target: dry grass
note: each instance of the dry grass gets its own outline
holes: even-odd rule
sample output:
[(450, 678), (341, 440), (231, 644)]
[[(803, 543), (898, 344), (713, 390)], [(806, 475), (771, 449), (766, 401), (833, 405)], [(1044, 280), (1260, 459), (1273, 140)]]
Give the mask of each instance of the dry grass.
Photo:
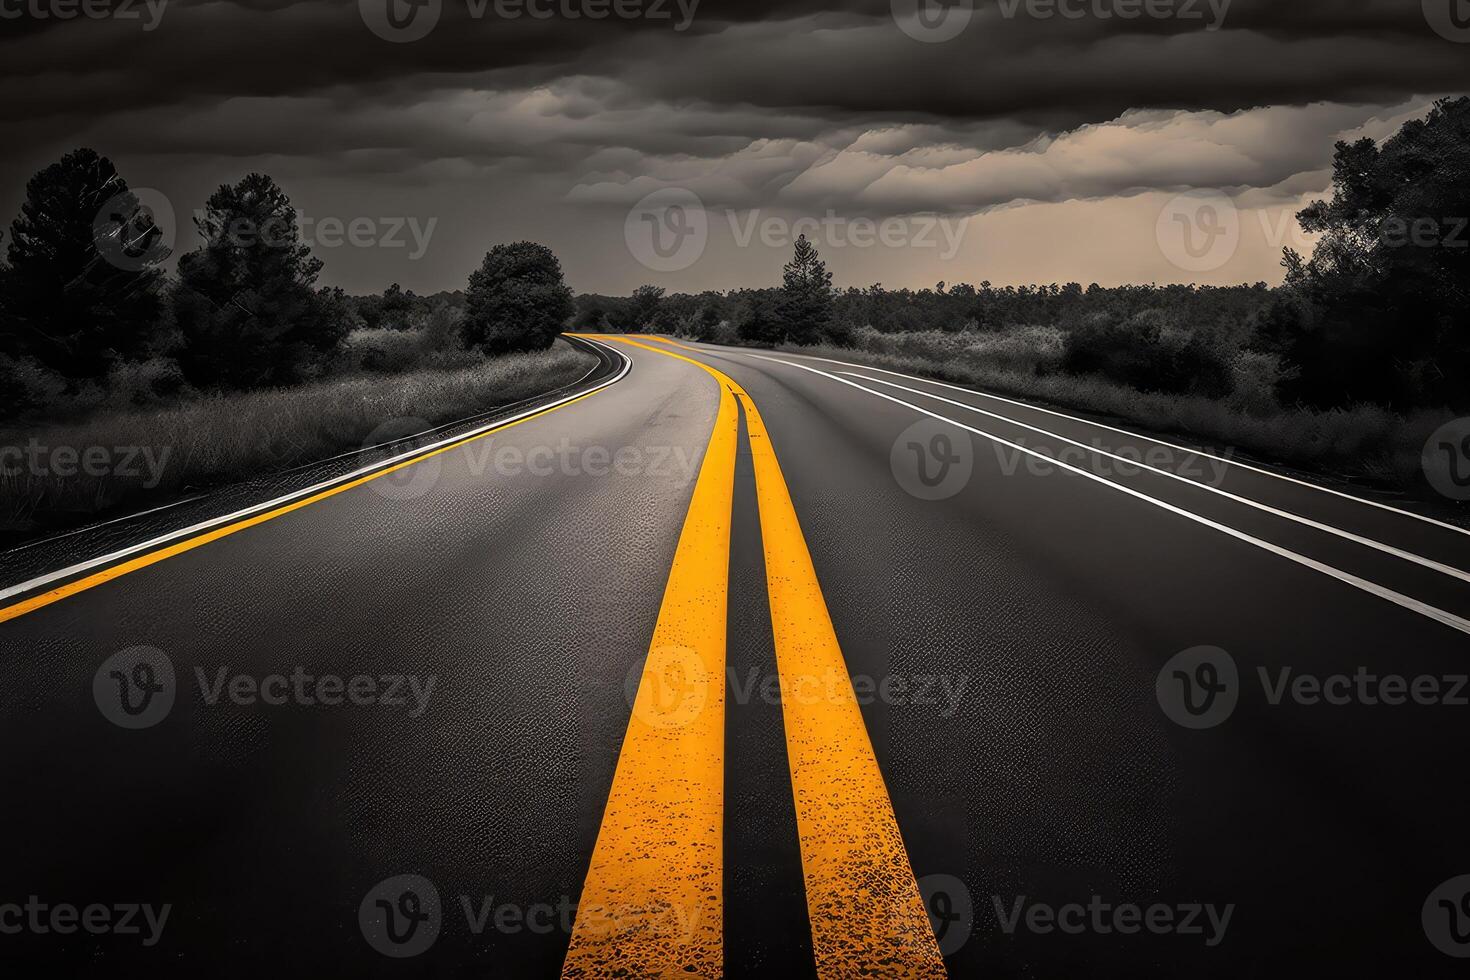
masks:
[[(470, 417), (576, 381), (596, 363), (592, 355), (560, 344), (545, 352), (502, 357), (454, 370), (419, 370), (397, 375), (363, 375), (283, 389), (202, 398), (167, 408), (107, 412), (78, 423), (0, 432), (0, 452), (34, 443), (45, 448), (45, 465), (33, 467), (26, 459), (0, 458), (0, 544), (14, 542), (30, 534), (70, 526), (120, 510), (161, 504), (190, 490), (230, 483), (316, 461), (362, 446), (365, 439), (386, 421), (413, 418), (436, 425)], [(70, 449), (84, 460), (88, 452), (106, 465), (89, 467), (68, 462)]]
[(794, 351), (880, 367), (1050, 404), (1114, 417), (1155, 433), (1183, 435), (1198, 445), (1237, 449), (1255, 457), (1299, 468), (1401, 488), (1422, 485), (1421, 450), (1430, 435), (1445, 419), (1444, 413), (1423, 413), (1404, 418), (1377, 406), (1365, 405), (1346, 410), (1318, 411), (1261, 405), (1258, 398), (1216, 400), (1200, 397), (1145, 393), (1100, 377), (1037, 372), (1015, 351), (1016, 337), (1002, 343), (1003, 357), (988, 358), (985, 349), (973, 347), (946, 358), (911, 351), (926, 347), (925, 340), (895, 341), (890, 352), (827, 346), (787, 348)]

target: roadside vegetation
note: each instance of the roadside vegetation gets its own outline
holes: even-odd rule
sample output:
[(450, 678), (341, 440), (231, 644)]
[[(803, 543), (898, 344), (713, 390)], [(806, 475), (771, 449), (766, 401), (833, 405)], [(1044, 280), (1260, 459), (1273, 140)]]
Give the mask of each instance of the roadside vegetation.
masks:
[(1470, 97), (1445, 101), (1380, 145), (1369, 139), (1336, 146), (1333, 195), (1300, 213), (1302, 228), (1323, 235), (1310, 258), (1285, 250), (1283, 285), (1084, 287), (1078, 283), (1006, 287), (940, 283), (931, 289), (829, 288), (830, 277), (808, 241), (801, 239), (779, 288), (673, 295), (645, 286), (629, 298), (581, 295), (574, 322), (585, 330), (652, 330), (708, 342), (785, 348), (869, 364), (1113, 417), (1143, 428), (1291, 465), (1408, 489), (1422, 488), (1421, 451), (1436, 427), (1470, 411), (1470, 179)]
[[(456, 368), (422, 368), (384, 376), (362, 373), (297, 386), (226, 395), (217, 393), (150, 408), (116, 408), (73, 423), (0, 431), (0, 445), (24, 449), (33, 442), (47, 451), (47, 472), (13, 464), (1, 477), (0, 545), (92, 516), (179, 498), (188, 491), (288, 469), (362, 447), (386, 421), (420, 419), (432, 426), (470, 417), (579, 380), (596, 362), (592, 356), (563, 344), (551, 350), (486, 359)], [(56, 447), (99, 447), (108, 463), (95, 469), (84, 467), (82, 458), (57, 473)], [(412, 427), (398, 427), (387, 438), (409, 435)]]
[(32, 177), (0, 265), (0, 546), (116, 513), (153, 506), (190, 492), (312, 462), (356, 448), (384, 423), (408, 418), (439, 426), (576, 381), (596, 362), (591, 355), (554, 343), (574, 309), (558, 260), (546, 247), (526, 242), (495, 246), (462, 291), (421, 298), (394, 285), (381, 295), (356, 297), (316, 285), (323, 264), (300, 239), (296, 209), (270, 177), (254, 173), (211, 194), (195, 223), (201, 245), (179, 257), (176, 273), (166, 275), (160, 265), (170, 256), (151, 214), (105, 157), (80, 148)]

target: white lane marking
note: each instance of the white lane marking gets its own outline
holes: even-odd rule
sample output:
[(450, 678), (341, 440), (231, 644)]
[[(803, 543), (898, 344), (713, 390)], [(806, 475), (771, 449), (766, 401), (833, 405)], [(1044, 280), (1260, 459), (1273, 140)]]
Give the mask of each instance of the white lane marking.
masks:
[(1177, 473), (1118, 455), (1033, 425), (929, 392), (848, 372), (841, 373), (848, 377), (853, 377), (945, 403), (1050, 437), (1093, 453), (1153, 472), (1196, 488), (1202, 489), (1264, 512), (1344, 539), (1470, 583), (1470, 573), (1402, 549), (1243, 497), (1212, 485), (1187, 478)]
[(818, 369), (768, 356), (752, 354), (748, 356), (770, 361), (813, 373), (899, 405), (1040, 459), (1096, 482), (1323, 574), (1375, 596), (1389, 601), (1463, 633), (1470, 634), (1470, 621), (1339, 569), (1145, 494), (1125, 485), (1113, 482), (1090, 472), (885, 393)]
[(516, 415), (399, 455), (352, 472), (235, 512), (162, 535), (103, 556), (47, 573), (25, 582), (0, 590), (0, 602), (49, 584), (161, 545), (246, 518), (263, 511), (270, 510), (305, 496), (310, 496), (332, 487), (429, 453), (446, 445), (474, 438), (530, 416), (544, 412), (607, 387), (621, 380), (632, 369), (632, 360), (620, 351), (595, 341), (586, 341), (611, 352), (623, 360), (623, 366), (615, 376), (584, 391), (575, 392), (548, 404), (534, 407)]
[(1167, 441), (1040, 406), (974, 389), (876, 367), (812, 355), (797, 354), (792, 356), (839, 365), (860, 370), (873, 371), (990, 399), (1025, 409), (1043, 413), (1186, 452), (1364, 505), (1423, 522), (1470, 537), (1470, 529), (1445, 522), (1432, 517), (1334, 489), (1267, 469)]

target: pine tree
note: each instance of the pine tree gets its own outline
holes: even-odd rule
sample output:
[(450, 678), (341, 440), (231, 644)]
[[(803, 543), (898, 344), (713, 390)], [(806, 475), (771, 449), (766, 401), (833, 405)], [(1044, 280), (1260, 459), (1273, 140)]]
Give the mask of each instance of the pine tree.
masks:
[(69, 378), (99, 377), (117, 360), (147, 356), (158, 337), (160, 264), (168, 255), (161, 232), (108, 159), (84, 147), (70, 153), (30, 178), (20, 216), (13, 222), (8, 248), (8, 268), (0, 266), (0, 353), (33, 358)]
[(784, 267), (781, 297), (777, 310), (777, 318), (784, 329), (785, 339), (795, 344), (815, 344), (828, 332), (832, 318), (833, 303), (832, 292), (832, 275), (821, 260), (817, 251), (804, 234), (796, 242), (792, 261)]
[(291, 384), (316, 374), (325, 358), (337, 349), (349, 328), (345, 313), (331, 297), (312, 288), (323, 264), (300, 238), (296, 212), (285, 193), (266, 175), (252, 173), (235, 185), (222, 185), (207, 201), (204, 213), (195, 223), (206, 245), (180, 258), (172, 305), (175, 322), (184, 344), (178, 358), (188, 380), (199, 386), (241, 389)]

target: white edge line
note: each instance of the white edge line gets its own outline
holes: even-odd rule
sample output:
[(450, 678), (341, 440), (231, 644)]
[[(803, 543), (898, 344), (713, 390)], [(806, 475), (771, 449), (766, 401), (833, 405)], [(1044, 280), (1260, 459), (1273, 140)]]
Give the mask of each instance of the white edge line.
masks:
[(1038, 458), (1116, 490), (1333, 578), (1464, 633), (1470, 634), (1470, 621), (1316, 560), (1289, 550), (1171, 504), (1020, 445), (892, 396), (818, 369), (762, 355), (748, 355), (813, 373), (897, 404)]
[(1367, 537), (1361, 536), (1230, 492), (1205, 482), (1190, 479), (1171, 471), (1133, 460), (1045, 429), (932, 393), (886, 381), (843, 372), (844, 376), (857, 378), (935, 400), (1048, 436), (1099, 456), (1110, 458), (1219, 495), (1233, 501), (1323, 532), (1470, 583), (1470, 573), (1457, 568)]
[[(1462, 527), (1425, 515), (1260, 467), (1186, 446), (1040, 406), (979, 390), (869, 365), (804, 354), (789, 354), (793, 356), (862, 370), (875, 371), (918, 382), (991, 399), (1025, 409), (1040, 412), (1211, 459), (1254, 472), (1398, 515), (1428, 523), (1470, 537), (1470, 528)], [(758, 357), (763, 355), (744, 353), (744, 356)], [(730, 351), (739, 355), (744, 352)]]
[(632, 358), (614, 348), (596, 341), (586, 341), (616, 354), (624, 362), (621, 370), (611, 378), (584, 391), (575, 392), (553, 402), (528, 409), (518, 414), (404, 453), (314, 485), (243, 509), (156, 537), (132, 546), (39, 576), (26, 582), (0, 590), (0, 602), (40, 588), (60, 579), (66, 578), (164, 544), (243, 519), (264, 511), (275, 509), (302, 497), (313, 495), (380, 470), (427, 455), (444, 446), (473, 439), (533, 415), (545, 412), (615, 384), (628, 374), (632, 367)]
[(43, 545), (70, 537), (91, 532), (120, 523), (138, 519), (202, 499), (205, 494), (197, 494), (168, 503), (94, 524), (58, 533), (49, 537), (32, 540), (9, 549), (4, 553), (9, 554), (39, 547)]

